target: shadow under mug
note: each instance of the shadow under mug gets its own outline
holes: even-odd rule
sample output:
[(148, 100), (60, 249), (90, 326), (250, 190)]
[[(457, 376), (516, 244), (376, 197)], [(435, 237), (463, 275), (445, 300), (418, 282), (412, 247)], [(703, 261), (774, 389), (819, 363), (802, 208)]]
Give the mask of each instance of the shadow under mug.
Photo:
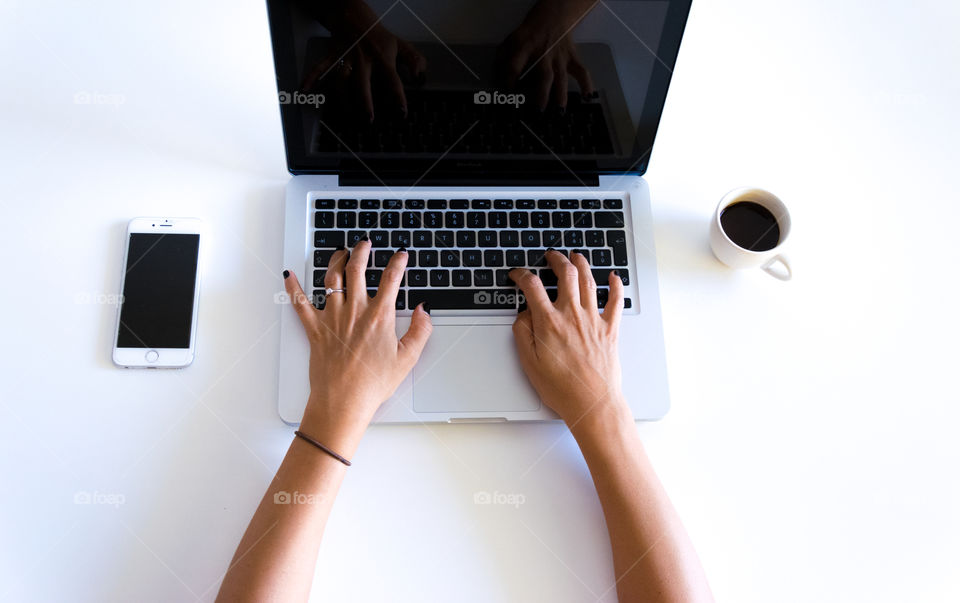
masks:
[[(745, 187), (732, 190), (720, 200), (710, 225), (710, 243), (712, 251), (721, 262), (733, 268), (747, 268), (758, 267), (778, 279), (785, 281), (792, 279), (792, 271), (788, 259), (780, 250), (790, 234), (791, 222), (788, 210), (781, 200), (773, 194), (762, 189)], [(721, 221), (721, 215), (725, 209), (736, 203), (747, 201), (755, 203), (767, 209), (775, 218), (781, 234), (775, 247), (765, 251), (753, 251), (737, 245), (724, 231)]]

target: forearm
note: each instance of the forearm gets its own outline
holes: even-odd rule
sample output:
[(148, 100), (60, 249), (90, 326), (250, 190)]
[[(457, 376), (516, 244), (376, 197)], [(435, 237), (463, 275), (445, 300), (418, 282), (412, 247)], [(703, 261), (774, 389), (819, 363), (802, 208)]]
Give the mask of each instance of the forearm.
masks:
[[(295, 438), (243, 536), (226, 574), (218, 597), (218, 601), (304, 601), (308, 599), (320, 543), (330, 511), (347, 469), (344, 464), (300, 438)], [(344, 456), (353, 456), (360, 434), (340, 428), (325, 429), (317, 424), (307, 425), (306, 420), (302, 426), (305, 432)]]
[(620, 601), (705, 601), (713, 599), (697, 555), (675, 510), (647, 458), (632, 418), (625, 404), (616, 404), (593, 413), (573, 426), (572, 430), (580, 446), (592, 475), (605, 516), (612, 547), (618, 596)]

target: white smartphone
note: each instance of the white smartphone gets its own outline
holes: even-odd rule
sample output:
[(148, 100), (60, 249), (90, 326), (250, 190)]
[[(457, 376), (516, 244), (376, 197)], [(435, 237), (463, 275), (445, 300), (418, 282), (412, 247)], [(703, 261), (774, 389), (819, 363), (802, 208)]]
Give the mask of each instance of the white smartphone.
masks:
[(129, 368), (178, 368), (190, 365), (195, 357), (196, 333), (200, 282), (201, 220), (194, 218), (135, 218), (129, 222), (125, 242), (124, 268), (121, 283), (122, 298), (118, 307), (117, 326), (112, 359), (117, 366)]

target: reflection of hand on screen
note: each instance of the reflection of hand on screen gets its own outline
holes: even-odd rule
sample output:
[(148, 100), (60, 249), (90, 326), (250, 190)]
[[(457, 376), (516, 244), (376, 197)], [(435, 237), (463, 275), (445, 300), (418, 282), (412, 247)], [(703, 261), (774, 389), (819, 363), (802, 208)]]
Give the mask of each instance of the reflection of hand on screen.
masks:
[(566, 108), (568, 89), (568, 73), (577, 81), (582, 96), (589, 97), (595, 95), (595, 89), (589, 72), (580, 59), (570, 34), (575, 25), (595, 6), (596, 0), (568, 0), (556, 3), (537, 2), (524, 20), (506, 39), (497, 52), (498, 74), (508, 87), (525, 86), (532, 90), (539, 109), (543, 110), (552, 101), (562, 110)]
[(327, 82), (348, 89), (347, 94), (359, 101), (367, 118), (372, 122), (375, 116), (373, 99), (374, 87), (387, 89), (399, 112), (407, 114), (407, 102), (397, 65), (404, 65), (415, 79), (422, 79), (426, 66), (426, 59), (408, 42), (397, 37), (381, 24), (376, 14), (361, 0), (351, 0), (337, 5), (342, 10), (331, 10), (327, 3), (305, 1), (304, 5), (332, 34), (333, 50), (314, 65), (307, 67), (302, 89), (309, 91)]

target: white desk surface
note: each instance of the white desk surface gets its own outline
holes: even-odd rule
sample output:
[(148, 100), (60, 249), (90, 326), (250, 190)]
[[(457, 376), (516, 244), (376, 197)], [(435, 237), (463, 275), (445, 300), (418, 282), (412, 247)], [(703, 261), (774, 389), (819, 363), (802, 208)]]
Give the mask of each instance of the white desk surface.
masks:
[[(960, 64), (957, 3), (771, 2), (695, 2), (650, 169), (673, 411), (662, 422), (637, 426), (696, 545), (718, 599), (726, 602), (960, 600), (960, 524), (957, 261)], [(282, 198), (285, 171), (264, 2), (78, 3), (8, 0), (0, 4), (0, 172), (3, 342), (0, 387), (0, 601), (211, 601), (238, 540), (292, 437), (276, 413)], [(614, 579), (603, 518), (584, 462), (562, 424), (371, 427), (337, 501), (321, 551), (312, 599), (335, 601), (612, 601)], [(194, 366), (177, 372), (118, 370), (109, 361), (115, 308), (98, 302), (117, 291), (125, 222), (138, 214), (201, 216), (209, 228), (199, 321), (199, 354)], [(757, 271), (731, 272), (712, 259), (706, 246), (707, 221), (722, 193), (741, 184), (767, 187), (792, 208), (794, 280), (784, 284)], [(483, 491), (523, 495), (521, 507), (474, 504), (474, 494)], [(119, 504), (74, 504), (78, 493)], [(91, 104), (74, 103), (77, 93), (102, 94)]]

